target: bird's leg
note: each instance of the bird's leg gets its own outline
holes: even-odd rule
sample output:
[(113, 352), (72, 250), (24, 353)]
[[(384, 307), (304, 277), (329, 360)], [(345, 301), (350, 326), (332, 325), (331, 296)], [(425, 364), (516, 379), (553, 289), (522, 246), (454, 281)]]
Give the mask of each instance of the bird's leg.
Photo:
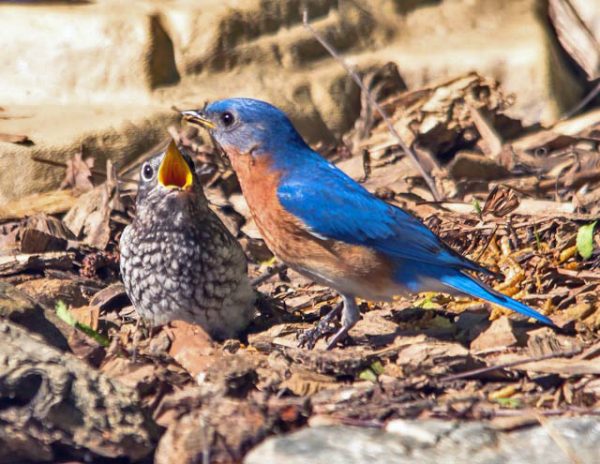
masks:
[(344, 303), (340, 302), (323, 317), (319, 321), (312, 329), (305, 330), (299, 337), (298, 347), (304, 347), (310, 350), (313, 349), (318, 339), (332, 332), (330, 325), (333, 319), (337, 317), (342, 310)]
[(350, 296), (342, 295), (343, 301), (343, 309), (341, 319), (342, 326), (335, 334), (329, 342), (327, 346), (327, 350), (331, 350), (337, 343), (345, 338), (352, 327), (357, 323), (360, 318), (360, 313), (359, 308), (354, 297)]
[(138, 352), (138, 346), (141, 336), (141, 332), (140, 327), (143, 323), (139, 314), (133, 330), (132, 343), (132, 362), (136, 364)]
[(144, 320), (138, 315), (133, 331), (132, 340), (132, 362), (136, 363), (139, 352), (138, 350), (140, 341), (152, 338), (158, 331), (159, 327), (153, 325), (146, 320)]

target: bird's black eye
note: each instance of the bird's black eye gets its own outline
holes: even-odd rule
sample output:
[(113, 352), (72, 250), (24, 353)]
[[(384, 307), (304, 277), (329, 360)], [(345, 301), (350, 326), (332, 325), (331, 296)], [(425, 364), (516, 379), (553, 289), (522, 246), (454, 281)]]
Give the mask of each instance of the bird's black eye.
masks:
[(151, 181), (154, 176), (154, 170), (150, 164), (145, 164), (142, 169), (142, 177), (144, 181)]
[(221, 114), (220, 119), (224, 126), (230, 126), (234, 121), (234, 117), (232, 113), (228, 112), (225, 112)]

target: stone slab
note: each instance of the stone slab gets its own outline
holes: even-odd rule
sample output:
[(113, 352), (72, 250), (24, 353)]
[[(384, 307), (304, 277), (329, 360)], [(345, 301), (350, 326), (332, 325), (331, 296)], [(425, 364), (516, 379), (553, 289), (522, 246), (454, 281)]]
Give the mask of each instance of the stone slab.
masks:
[[(414, 421), (400, 420), (386, 431), (375, 429), (341, 426), (305, 428), (291, 434), (269, 438), (248, 453), (243, 464), (302, 464), (308, 462), (312, 464), (328, 464), (335, 463), (356, 464), (370, 462), (380, 462), (400, 464), (462, 464), (466, 462), (473, 464), (527, 464), (539, 462), (546, 464), (571, 464), (574, 456), (580, 464), (594, 464), (598, 462), (598, 451), (600, 447), (600, 416), (585, 416), (555, 419), (544, 426), (536, 426), (511, 432), (499, 432), (480, 422), (456, 422), (436, 420)], [(559, 433), (570, 448), (565, 450), (561, 441), (560, 446), (549, 433), (550, 428), (554, 432)]]
[(170, 107), (201, 107), (206, 101), (229, 96), (247, 96), (266, 99), (286, 110), (309, 143), (332, 142), (351, 128), (360, 110), (359, 91), (348, 75), (303, 26), (300, 11), (302, 4), (309, 7), (311, 22), (361, 73), (394, 61), (410, 89), (474, 70), (500, 80), (507, 91), (517, 95), (512, 114), (528, 123), (550, 123), (581, 99), (583, 82), (565, 64), (537, 0), (484, 0), (428, 2), (369, 0), (360, 3), (331, 0), (290, 1), (270, 0), (175, 0), (168, 2), (141, 0), (125, 4), (117, 0), (100, 0), (70, 4), (49, 2), (0, 3), (0, 65), (0, 133), (29, 135), (35, 144), (29, 147), (0, 143), (0, 202), (30, 193), (56, 188), (62, 177), (61, 170), (31, 162), (31, 156), (41, 156), (62, 162), (83, 144), (102, 166), (106, 157), (112, 157), (118, 162), (141, 154), (165, 131)]
[(34, 161), (35, 157), (63, 163), (83, 148), (83, 157), (94, 156), (96, 160), (95, 168), (104, 172), (107, 157), (120, 166), (151, 148), (168, 136), (167, 129), (168, 125), (178, 120), (178, 115), (167, 107), (126, 105), (114, 106), (6, 106), (0, 115), (11, 117), (1, 122), (1, 132), (27, 135), (34, 144), (29, 146), (0, 142), (0, 204), (36, 192), (57, 188), (64, 177), (66, 169)]

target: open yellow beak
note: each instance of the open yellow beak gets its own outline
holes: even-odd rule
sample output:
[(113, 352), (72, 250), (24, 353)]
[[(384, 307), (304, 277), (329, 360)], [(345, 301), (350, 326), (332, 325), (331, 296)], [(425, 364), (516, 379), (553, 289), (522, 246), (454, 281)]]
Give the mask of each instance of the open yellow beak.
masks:
[(193, 175), (190, 167), (177, 147), (174, 141), (171, 141), (160, 165), (158, 173), (158, 182), (166, 188), (187, 190), (193, 185)]
[(194, 110), (190, 110), (186, 111), (182, 111), (183, 120), (191, 123), (192, 124), (198, 125), (207, 129), (213, 129), (217, 126), (204, 115), (200, 111)]

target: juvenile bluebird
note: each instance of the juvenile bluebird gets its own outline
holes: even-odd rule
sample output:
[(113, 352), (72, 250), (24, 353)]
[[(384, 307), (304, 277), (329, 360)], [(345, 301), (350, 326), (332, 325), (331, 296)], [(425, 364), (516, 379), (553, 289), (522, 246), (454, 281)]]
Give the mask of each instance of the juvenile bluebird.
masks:
[(213, 102), (201, 110), (186, 111), (182, 113), (185, 120), (207, 128), (212, 138), (227, 155), (237, 175), (244, 195), (258, 227), (270, 249), (289, 266), (319, 283), (335, 289), (343, 299), (341, 327), (330, 340), (328, 349), (344, 338), (360, 318), (356, 297), (374, 301), (389, 301), (393, 296), (414, 292), (431, 291), (470, 295), (500, 305), (549, 325), (554, 325), (548, 318), (525, 305), (498, 292), (471, 276), (469, 272), (490, 274), (488, 270), (453, 251), (415, 217), (401, 209), (380, 200), (308, 146), (282, 111), (266, 102), (245, 98), (234, 98)]
[(139, 187), (136, 203), (136, 218), (125, 228), (120, 241), (121, 258), (120, 267), (126, 291), (139, 315), (153, 325), (162, 325), (174, 320), (182, 320), (202, 326), (212, 337), (220, 339), (233, 337), (248, 326), (253, 316), (255, 294), (249, 283), (246, 258), (241, 247), (209, 206), (190, 158), (180, 152), (172, 141), (166, 151), (147, 161), (141, 166)]

